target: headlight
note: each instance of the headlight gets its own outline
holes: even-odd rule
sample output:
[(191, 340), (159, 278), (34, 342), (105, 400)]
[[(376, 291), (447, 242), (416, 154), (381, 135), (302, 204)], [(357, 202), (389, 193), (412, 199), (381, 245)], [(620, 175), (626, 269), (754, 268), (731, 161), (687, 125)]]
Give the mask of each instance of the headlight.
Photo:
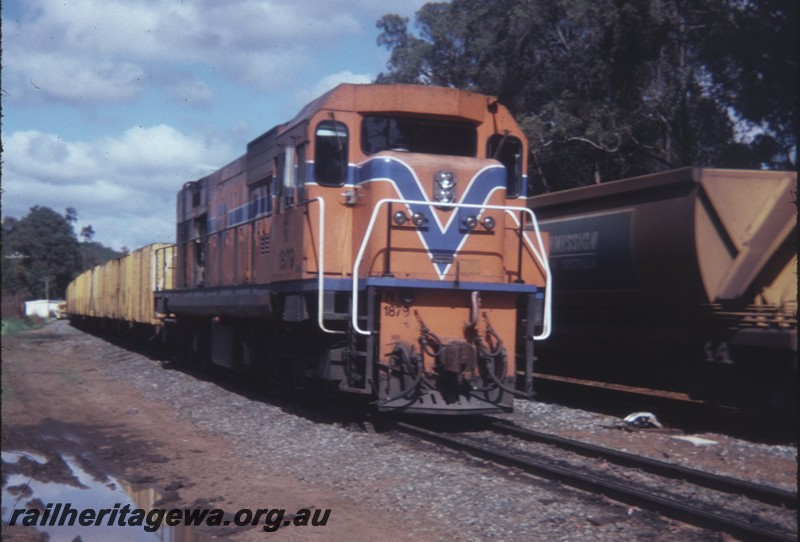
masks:
[(434, 200), (438, 203), (451, 203), (455, 201), (455, 187), (457, 182), (455, 173), (450, 171), (439, 171), (434, 176), (435, 185), (433, 194)]

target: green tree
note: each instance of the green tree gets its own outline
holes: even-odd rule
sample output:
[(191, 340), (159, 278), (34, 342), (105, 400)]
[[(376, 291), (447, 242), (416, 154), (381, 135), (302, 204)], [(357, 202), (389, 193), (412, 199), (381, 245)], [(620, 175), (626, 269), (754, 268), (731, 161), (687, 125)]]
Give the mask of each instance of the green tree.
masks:
[(65, 210), (64, 218), (68, 221), (67, 222), (71, 224), (77, 222), (77, 210), (73, 207), (67, 207)]
[(80, 248), (82, 263), (82, 270), (89, 269), (97, 265), (101, 265), (110, 260), (121, 256), (127, 253), (127, 249), (124, 247), (118, 252), (95, 241), (88, 241), (80, 243)]
[(71, 226), (67, 219), (49, 208), (36, 206), (31, 208), (29, 214), (22, 219), (6, 218), (3, 223), (4, 236), (3, 249), (3, 293), (21, 294), (29, 298), (44, 298), (48, 293), (51, 298), (64, 297), (67, 286), (81, 268), (81, 260), (78, 243)]
[(89, 226), (84, 226), (81, 230), (80, 235), (84, 240), (84, 242), (88, 243), (92, 241), (93, 236), (95, 235), (95, 231), (91, 225), (87, 225)]
[[(796, 70), (793, 37), (775, 39), (766, 29), (771, 25), (792, 36), (797, 4), (787, 0), (703, 2), (699, 0), (454, 0), (449, 3), (427, 3), (416, 13), (417, 36), (410, 32), (407, 19), (388, 14), (377, 22), (382, 32), (377, 43), (391, 51), (387, 72), (377, 77), (379, 82), (398, 82), (452, 86), (496, 95), (517, 117), (530, 139), (530, 176), (537, 190), (551, 190), (689, 165), (727, 167), (788, 167), (796, 160), (794, 104)], [(766, 128), (764, 134), (749, 141), (736, 140), (735, 117)], [(754, 42), (743, 40), (752, 33), (742, 25), (758, 20), (761, 37)], [(742, 75), (752, 69), (762, 85), (749, 85)], [(759, 94), (771, 94), (765, 106), (750, 106)], [(766, 66), (758, 66), (758, 58), (770, 59)]]
[(736, 112), (737, 116), (754, 128), (764, 127), (764, 133), (755, 139), (753, 146), (760, 148), (760, 154), (774, 153), (770, 161), (785, 169), (796, 169), (797, 135), (797, 16), (798, 2), (794, 0), (759, 0), (755, 2), (731, 1), (718, 3), (696, 0), (692, 6), (696, 13), (697, 24), (704, 35), (703, 46), (698, 52), (700, 60), (707, 68), (711, 82), (710, 90), (718, 101)]

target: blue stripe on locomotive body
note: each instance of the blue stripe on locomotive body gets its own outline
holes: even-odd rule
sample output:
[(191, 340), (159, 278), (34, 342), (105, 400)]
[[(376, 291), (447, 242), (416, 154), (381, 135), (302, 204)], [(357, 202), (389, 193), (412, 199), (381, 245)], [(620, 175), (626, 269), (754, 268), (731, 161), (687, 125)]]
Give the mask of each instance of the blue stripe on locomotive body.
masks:
[[(435, 281), (420, 279), (400, 279), (392, 277), (370, 277), (359, 281), (359, 289), (364, 290), (368, 287), (381, 287), (423, 289), (431, 289), (470, 292), (474, 291), (489, 292), (502, 292), (520, 294), (529, 294), (543, 291), (535, 285), (520, 283), (495, 283), (485, 282), (449, 281), (444, 285), (439, 281)], [(315, 291), (319, 288), (317, 279), (300, 281), (289, 281), (282, 283), (275, 283), (270, 287), (274, 292)], [(324, 283), (325, 291), (350, 292), (354, 284), (351, 279), (335, 279), (325, 278)]]
[[(399, 198), (406, 200), (431, 202), (422, 183), (411, 166), (394, 157), (378, 156), (357, 165), (349, 165), (347, 181), (343, 187), (355, 187), (374, 182), (390, 182), (397, 192)], [(420, 239), (429, 255), (443, 256), (445, 260), (452, 260), (457, 254), (467, 238), (468, 231), (462, 226), (463, 218), (470, 214), (480, 218), (482, 209), (454, 209), (445, 225), (441, 223), (436, 213), (431, 213), (427, 205), (410, 204), (406, 206), (410, 214), (419, 212), (432, 217), (434, 225), (426, 225), (417, 229)], [(460, 200), (456, 204), (485, 205), (496, 190), (506, 190), (507, 175), (505, 167), (499, 164), (481, 169), (470, 179)], [(444, 278), (452, 263), (432, 262), (440, 279)], [(306, 179), (313, 178), (314, 162), (306, 162)], [(523, 176), (522, 186), (527, 186), (527, 176)], [(317, 184), (311, 180), (305, 184)], [(523, 191), (519, 198), (526, 197)]]
[[(365, 176), (371, 171), (378, 171), (377, 167), (371, 163), (380, 160), (397, 160), (389, 157), (375, 157), (357, 165), (349, 164), (348, 169), (347, 178), (343, 186), (348, 187), (354, 187), (365, 182), (369, 182), (372, 178)], [(305, 178), (309, 179), (305, 184), (318, 184), (313, 180), (314, 176), (314, 161), (307, 161), (305, 167)], [(527, 198), (527, 174), (523, 174), (521, 178), (520, 192), (516, 197), (507, 199), (523, 199)], [(506, 171), (504, 166), (498, 164), (496, 167), (502, 169), (503, 178), (499, 185), (495, 184), (497, 188), (506, 188)], [(461, 201), (464, 203), (482, 203), (479, 201)], [(413, 176), (413, 171), (407, 164), (406, 166)], [(416, 179), (417, 186), (421, 188), (421, 183)], [(367, 169), (367, 174), (363, 172)]]
[[(393, 157), (376, 157), (361, 164), (358, 169), (358, 184), (383, 181), (388, 181), (394, 186), (401, 199), (413, 201), (430, 201), (417, 175), (409, 165)], [(453, 210), (446, 224), (441, 223), (436, 213), (431, 213), (428, 205), (408, 204), (409, 213), (419, 212), (433, 217), (435, 224), (416, 229), (428, 254), (453, 258), (459, 250), (467, 238), (466, 232), (459, 227), (461, 212), (457, 209)], [(459, 203), (481, 205), (486, 204), (492, 193), (497, 190), (505, 190), (506, 180), (506, 170), (501, 164), (484, 168), (471, 178)], [(441, 280), (445, 277), (452, 263), (432, 262)], [(477, 214), (471, 210), (471, 214)]]
[[(401, 279), (386, 277), (372, 277), (359, 281), (359, 289), (363, 291), (370, 287), (383, 287), (417, 289), (429, 289), (471, 292), (475, 291), (488, 292), (499, 292), (515, 294), (529, 294), (533, 293), (539, 296), (544, 290), (534, 285), (518, 283), (456, 282), (449, 281), (445, 289), (439, 281), (415, 279)], [(318, 290), (319, 283), (317, 279), (277, 282), (266, 285), (247, 285), (220, 287), (212, 289), (204, 288), (183, 289), (178, 291), (187, 294), (194, 292), (211, 295), (216, 290), (223, 290), (227, 292), (233, 292), (238, 291), (249, 292), (255, 289), (262, 288), (274, 293), (285, 293), (314, 292)], [(325, 291), (338, 292), (351, 292), (353, 283), (351, 279), (335, 279), (325, 278), (324, 283)]]

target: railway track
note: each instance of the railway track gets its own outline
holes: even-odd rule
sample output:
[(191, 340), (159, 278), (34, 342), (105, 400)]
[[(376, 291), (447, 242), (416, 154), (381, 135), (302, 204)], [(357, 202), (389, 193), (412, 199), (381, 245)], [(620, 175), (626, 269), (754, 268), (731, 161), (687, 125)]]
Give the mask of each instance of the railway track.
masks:
[[(487, 421), (487, 428), (494, 435), (512, 436), (522, 442), (534, 441), (569, 450), (573, 453), (615, 463), (628, 469), (634, 468), (664, 478), (677, 479), (698, 488), (697, 494), (714, 492), (722, 498), (741, 501), (731, 510), (703, 499), (680, 497), (646, 483), (635, 483), (620, 477), (598, 472), (600, 468), (587, 468), (553, 459), (550, 454), (538, 454), (521, 450), (515, 446), (499, 445), (490, 438), (462, 434), (457, 436), (399, 421), (384, 421), (398, 430), (492, 462), (512, 467), (534, 476), (548, 478), (587, 491), (600, 494), (628, 505), (650, 510), (679, 521), (699, 527), (727, 533), (743, 540), (793, 541), (797, 539), (796, 523), (793, 529), (766, 518), (754, 510), (761, 510), (768, 506), (773, 508), (775, 513), (796, 518), (797, 494), (779, 489), (682, 467), (610, 449), (525, 429), (499, 421)], [(751, 507), (741, 503), (742, 499), (756, 504)]]
[[(764, 519), (753, 513), (736, 516), (707, 503), (697, 503), (635, 484), (629, 481), (594, 472), (590, 469), (566, 465), (551, 452), (532, 453), (518, 450), (506, 444), (500, 446), (483, 437), (476, 438), (468, 429), (456, 436), (376, 414), (368, 415), (365, 419), (363, 410), (354, 411), (346, 406), (325, 404), (327, 410), (335, 410), (341, 415), (355, 420), (368, 421), (386, 428), (393, 428), (496, 463), (512, 467), (534, 476), (547, 478), (633, 506), (652, 511), (694, 526), (729, 533), (743, 540), (797, 540), (796, 525), (794, 530)], [(512, 438), (524, 443), (534, 442), (565, 450), (578, 455), (675, 480), (720, 493), (733, 495), (787, 511), (794, 517), (797, 509), (797, 494), (776, 488), (713, 474), (549, 434), (534, 431), (492, 418), (484, 418), (480, 424), (480, 431)], [(123, 361), (128, 353), (123, 351), (110, 355)]]
[(620, 465), (634, 468), (716, 490), (741, 495), (770, 504), (796, 510), (798, 502), (797, 493), (748, 481), (698, 470), (613, 449), (524, 428), (502, 421), (492, 421), (490, 426), (493, 431), (511, 435), (527, 440), (549, 444), (584, 455), (602, 459)]

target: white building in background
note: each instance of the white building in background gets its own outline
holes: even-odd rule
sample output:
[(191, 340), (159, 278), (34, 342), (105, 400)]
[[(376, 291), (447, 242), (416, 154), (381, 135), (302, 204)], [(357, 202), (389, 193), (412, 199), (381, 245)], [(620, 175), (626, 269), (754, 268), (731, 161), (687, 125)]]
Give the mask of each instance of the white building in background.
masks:
[(35, 300), (25, 302), (25, 316), (28, 317), (51, 318), (55, 318), (59, 317), (59, 305), (65, 302), (62, 300)]

